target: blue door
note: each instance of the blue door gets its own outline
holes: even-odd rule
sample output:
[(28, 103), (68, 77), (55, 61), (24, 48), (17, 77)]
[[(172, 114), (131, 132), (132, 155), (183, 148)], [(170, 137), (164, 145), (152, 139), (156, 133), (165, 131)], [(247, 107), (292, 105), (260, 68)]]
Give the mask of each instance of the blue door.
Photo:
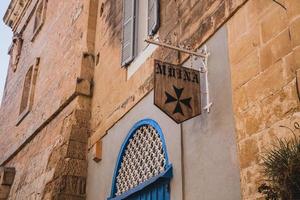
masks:
[(164, 138), (160, 127), (154, 120), (148, 119), (140, 121), (133, 126), (123, 144), (120, 151), (115, 169), (112, 185), (111, 195), (107, 200), (170, 200), (170, 181), (172, 177), (172, 166), (169, 162)]
[(169, 190), (169, 183), (163, 183), (161, 184), (157, 184), (138, 192), (130, 197), (124, 199), (129, 200), (168, 200), (170, 199)]

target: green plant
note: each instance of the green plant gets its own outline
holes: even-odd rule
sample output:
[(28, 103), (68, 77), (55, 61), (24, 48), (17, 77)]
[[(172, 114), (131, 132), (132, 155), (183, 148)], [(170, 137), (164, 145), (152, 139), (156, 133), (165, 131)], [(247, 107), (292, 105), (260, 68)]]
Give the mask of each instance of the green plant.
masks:
[(257, 190), (264, 195), (267, 200), (275, 200), (279, 199), (286, 200), (293, 200), (300, 199), (300, 138), (294, 134), (293, 138), (289, 140), (285, 139), (278, 139), (277, 143), (274, 148), (265, 153), (262, 157), (263, 163), (262, 162), (263, 173), (266, 178), (266, 183), (262, 184)]

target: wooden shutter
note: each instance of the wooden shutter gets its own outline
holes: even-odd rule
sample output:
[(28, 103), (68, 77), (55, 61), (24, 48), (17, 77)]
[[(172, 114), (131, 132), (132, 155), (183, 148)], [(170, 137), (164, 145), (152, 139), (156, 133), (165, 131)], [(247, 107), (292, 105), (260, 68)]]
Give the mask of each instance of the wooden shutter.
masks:
[(134, 57), (134, 40), (135, 14), (136, 10), (135, 6), (135, 0), (123, 0), (123, 32), (122, 51), (122, 66), (126, 65), (132, 61)]
[(148, 0), (148, 35), (153, 36), (157, 31), (159, 27), (159, 0)]

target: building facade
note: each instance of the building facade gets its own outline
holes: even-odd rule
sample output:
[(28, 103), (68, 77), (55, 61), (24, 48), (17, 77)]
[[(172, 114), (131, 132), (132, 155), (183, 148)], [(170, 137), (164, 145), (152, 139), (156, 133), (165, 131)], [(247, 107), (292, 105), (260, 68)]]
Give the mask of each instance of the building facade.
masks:
[[(261, 173), (261, 155), (277, 138), (290, 137), (289, 131), (282, 126), (293, 128), (293, 123), (299, 121), (299, 108), (300, 28), (300, 0), (294, 0), (145, 0), (12, 0), (3, 20), (11, 28), (14, 34), (9, 52), (11, 58), (0, 113), (0, 162), (1, 168), (0, 199), (111, 199), (208, 200), (263, 199), (256, 189), (265, 180)], [(208, 73), (200, 73), (201, 114), (178, 124), (154, 104), (154, 64), (156, 60), (196, 69), (205, 64)], [(192, 51), (210, 53), (206, 60), (180, 51), (145, 42), (146, 39)]]

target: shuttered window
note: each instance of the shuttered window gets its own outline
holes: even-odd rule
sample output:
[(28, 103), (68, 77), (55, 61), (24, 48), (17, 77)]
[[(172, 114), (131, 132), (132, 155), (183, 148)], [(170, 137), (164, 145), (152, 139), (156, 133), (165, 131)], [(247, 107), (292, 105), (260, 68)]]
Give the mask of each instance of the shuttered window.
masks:
[[(144, 48), (142, 43), (146, 43), (144, 41), (148, 35), (153, 36), (157, 31), (159, 27), (159, 0), (148, 0), (148, 2), (145, 0), (123, 0), (123, 22), (122, 45), (122, 51), (121, 53), (122, 57), (121, 61), (122, 66), (128, 65)], [(148, 12), (146, 16), (140, 15), (144, 12)], [(145, 7), (141, 5), (145, 3)], [(143, 16), (140, 20), (139, 16)]]
[(155, 34), (159, 27), (159, 4), (158, 0), (148, 0), (148, 35), (153, 36)]
[(126, 65), (132, 61), (134, 57), (134, 39), (135, 19), (136, 10), (135, 6), (136, 6), (135, 0), (123, 0), (123, 32), (122, 51), (122, 66)]

